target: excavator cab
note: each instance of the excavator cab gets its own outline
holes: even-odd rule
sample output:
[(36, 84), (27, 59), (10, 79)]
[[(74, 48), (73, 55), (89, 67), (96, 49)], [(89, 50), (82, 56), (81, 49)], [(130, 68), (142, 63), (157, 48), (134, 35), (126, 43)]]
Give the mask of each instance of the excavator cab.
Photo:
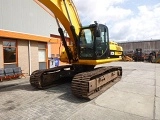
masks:
[(86, 27), (82, 27), (80, 31), (79, 38), (79, 58), (81, 59), (94, 60), (103, 59), (108, 57), (109, 49), (109, 39), (108, 30), (107, 26), (101, 24), (97, 25), (99, 24), (93, 24), (91, 25)]

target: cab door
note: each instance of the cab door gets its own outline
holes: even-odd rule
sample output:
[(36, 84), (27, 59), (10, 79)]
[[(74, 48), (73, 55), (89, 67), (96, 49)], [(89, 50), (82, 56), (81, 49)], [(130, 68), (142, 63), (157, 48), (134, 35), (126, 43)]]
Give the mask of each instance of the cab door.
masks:
[(108, 57), (109, 53), (109, 37), (108, 30), (107, 26), (100, 24), (99, 24), (98, 28), (100, 32), (99, 36), (98, 37), (95, 32), (95, 36), (94, 43), (95, 49), (95, 53), (96, 59), (103, 59)]

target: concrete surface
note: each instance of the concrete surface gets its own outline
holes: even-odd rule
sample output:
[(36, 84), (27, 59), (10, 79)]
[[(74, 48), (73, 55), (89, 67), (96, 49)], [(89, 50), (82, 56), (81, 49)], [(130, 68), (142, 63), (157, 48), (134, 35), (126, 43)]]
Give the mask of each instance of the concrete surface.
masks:
[(117, 66), (122, 66), (123, 70), (123, 76), (120, 82), (117, 83), (98, 97), (90, 101), (85, 100), (74, 97), (71, 92), (70, 83), (68, 83), (58, 86), (44, 90), (37, 90), (30, 86), (29, 82), (29, 78), (19, 79), (17, 80), (0, 82), (0, 120), (49, 120), (97, 120), (160, 120), (160, 73), (159, 75), (160, 68), (160, 64), (147, 63), (139, 62), (111, 62), (113, 63), (104, 64), (98, 66), (110, 66), (108, 65)]

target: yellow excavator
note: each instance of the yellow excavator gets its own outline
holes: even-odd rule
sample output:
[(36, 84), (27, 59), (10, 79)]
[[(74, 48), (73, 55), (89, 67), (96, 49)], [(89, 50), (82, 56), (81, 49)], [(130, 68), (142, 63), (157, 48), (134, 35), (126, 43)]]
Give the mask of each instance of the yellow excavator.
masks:
[[(122, 60), (123, 51), (122, 47), (115, 42), (109, 41), (109, 35), (108, 26), (101, 24), (99, 24), (95, 21), (94, 23), (87, 26), (82, 26), (75, 6), (72, 0), (38, 0), (39, 4), (40, 3), (52, 12), (54, 15), (58, 25), (58, 30), (60, 34), (63, 45), (65, 49), (62, 52), (60, 56), (60, 61), (68, 63), (69, 65), (60, 66), (48, 69), (41, 70), (37, 70), (32, 73), (30, 77), (30, 84), (34, 87), (40, 89), (44, 89), (60, 83), (61, 81), (71, 79), (71, 88), (72, 92), (75, 96), (88, 99), (92, 99), (99, 95), (114, 84), (119, 81), (119, 79), (122, 75), (122, 67), (119, 66), (97, 67), (94, 66), (105, 63), (109, 63), (109, 62)], [(60, 23), (61, 23), (67, 32), (73, 45), (67, 45), (63, 31), (65, 31), (61, 28)]]

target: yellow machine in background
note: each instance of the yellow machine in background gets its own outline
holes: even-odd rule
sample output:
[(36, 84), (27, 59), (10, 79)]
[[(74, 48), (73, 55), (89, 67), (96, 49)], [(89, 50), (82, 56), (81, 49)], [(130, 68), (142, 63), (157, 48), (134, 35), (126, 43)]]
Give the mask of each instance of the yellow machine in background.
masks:
[(160, 52), (159, 50), (156, 54), (155, 52), (155, 58), (151, 61), (154, 63), (160, 63)]
[[(120, 77), (122, 74), (122, 68), (118, 66), (116, 68), (115, 66), (105, 67), (93, 68), (97, 65), (114, 61), (122, 60), (123, 50), (121, 46), (114, 42), (109, 41), (109, 33), (107, 25), (99, 24), (96, 22), (87, 26), (82, 26), (80, 22), (78, 14), (72, 0), (37, 0), (42, 4), (48, 8), (55, 16), (57, 23), (59, 27), (58, 30), (60, 34), (63, 45), (65, 49), (62, 52), (59, 59), (63, 62), (69, 63), (70, 65), (61, 66), (49, 69), (43, 70), (38, 70), (33, 72), (30, 78), (31, 85), (37, 88), (42, 89), (50, 86), (64, 80), (71, 78), (72, 82), (71, 86), (73, 94), (79, 97), (87, 98), (91, 99), (97, 96), (102, 92), (103, 88), (108, 88), (108, 84), (112, 81), (113, 83), (114, 79), (116, 84), (117, 81), (115, 79)], [(73, 44), (71, 46), (67, 46), (67, 45), (63, 31), (60, 26), (59, 22), (61, 23), (67, 32)]]

